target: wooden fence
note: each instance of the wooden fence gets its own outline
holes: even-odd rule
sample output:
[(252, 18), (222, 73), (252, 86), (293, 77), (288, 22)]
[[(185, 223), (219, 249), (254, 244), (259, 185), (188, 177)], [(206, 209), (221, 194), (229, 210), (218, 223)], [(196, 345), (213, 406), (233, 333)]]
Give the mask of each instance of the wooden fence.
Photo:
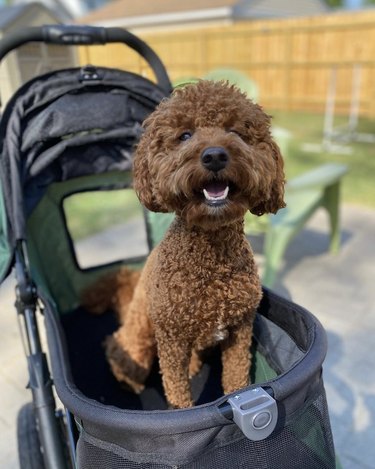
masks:
[[(347, 114), (352, 104), (353, 89), (356, 82), (359, 111), (361, 115), (375, 117), (375, 9), (354, 13), (339, 13), (305, 18), (240, 22), (232, 25), (147, 33), (141, 35), (157, 52), (165, 64), (172, 79), (191, 76), (198, 77), (217, 67), (234, 67), (246, 73), (258, 83), (260, 91), (260, 101), (268, 109), (324, 111), (329, 87), (335, 83), (336, 111)], [(81, 49), (81, 61), (128, 69), (149, 76), (150, 71), (144, 62), (133, 53), (126, 51), (120, 44), (103, 47)]]

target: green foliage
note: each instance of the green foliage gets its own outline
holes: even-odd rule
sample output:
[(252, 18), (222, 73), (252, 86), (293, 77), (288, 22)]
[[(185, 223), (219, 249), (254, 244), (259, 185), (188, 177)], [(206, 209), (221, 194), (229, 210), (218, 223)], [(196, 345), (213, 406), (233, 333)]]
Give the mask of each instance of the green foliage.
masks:
[[(325, 0), (328, 6), (333, 7), (331, 8), (336, 8), (345, 6), (345, 0)], [(375, 0), (362, 0), (362, 4), (363, 6), (370, 5), (375, 5)]]
[(329, 6), (334, 8), (337, 7), (343, 6), (343, 0), (325, 0), (328, 5)]

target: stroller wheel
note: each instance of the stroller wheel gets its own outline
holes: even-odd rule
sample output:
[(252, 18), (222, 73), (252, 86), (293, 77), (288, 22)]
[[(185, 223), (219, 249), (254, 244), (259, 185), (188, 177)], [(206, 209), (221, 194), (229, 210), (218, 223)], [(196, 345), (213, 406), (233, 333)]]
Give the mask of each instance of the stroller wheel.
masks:
[(18, 452), (20, 468), (25, 469), (44, 469), (45, 467), (43, 460), (35, 416), (34, 408), (32, 403), (24, 404), (19, 411), (17, 419), (17, 430)]

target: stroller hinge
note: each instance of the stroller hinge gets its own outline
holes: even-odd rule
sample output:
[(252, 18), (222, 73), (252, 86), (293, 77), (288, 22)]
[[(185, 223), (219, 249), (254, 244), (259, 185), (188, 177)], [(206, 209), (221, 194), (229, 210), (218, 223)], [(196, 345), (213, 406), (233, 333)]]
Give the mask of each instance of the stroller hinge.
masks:
[(30, 308), (35, 310), (37, 300), (36, 289), (34, 283), (31, 278), (28, 270), (28, 266), (26, 252), (24, 248), (23, 241), (18, 241), (15, 252), (15, 269), (17, 285), (16, 286), (16, 308), (19, 313), (23, 313), (26, 308)]
[(35, 286), (29, 274), (26, 251), (22, 241), (18, 241), (16, 246), (15, 255), (16, 292), (16, 300), (15, 305), (19, 318), (23, 318), (22, 322), (24, 326), (23, 328), (20, 320), (19, 324), (26, 355), (32, 355), (40, 353), (42, 350), (38, 329), (36, 313), (38, 297)]
[[(32, 355), (27, 357), (29, 375), (30, 379), (28, 387), (32, 390), (35, 397), (37, 397), (39, 393), (35, 393), (36, 390), (44, 388), (47, 389), (51, 387), (52, 383), (48, 367), (46, 355), (43, 353), (36, 353)], [(43, 397), (42, 402), (38, 402), (34, 400), (35, 407), (44, 406), (47, 404), (54, 403), (54, 399), (52, 394), (46, 393)]]

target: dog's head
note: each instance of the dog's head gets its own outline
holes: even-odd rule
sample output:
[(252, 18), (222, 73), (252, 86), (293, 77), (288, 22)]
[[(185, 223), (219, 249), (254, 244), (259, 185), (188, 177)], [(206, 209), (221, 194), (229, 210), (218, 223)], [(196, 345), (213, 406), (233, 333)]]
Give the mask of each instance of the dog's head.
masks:
[(137, 148), (134, 160), (134, 187), (142, 204), (150, 210), (158, 212), (175, 212), (190, 224), (212, 229), (241, 219), (248, 209), (254, 214), (275, 213), (284, 206), (284, 180), (283, 162), (279, 149), (270, 134), (270, 117), (264, 113), (260, 106), (254, 103), (235, 87), (223, 82), (202, 81), (176, 90), (171, 98), (164, 100), (145, 122), (145, 131)]

